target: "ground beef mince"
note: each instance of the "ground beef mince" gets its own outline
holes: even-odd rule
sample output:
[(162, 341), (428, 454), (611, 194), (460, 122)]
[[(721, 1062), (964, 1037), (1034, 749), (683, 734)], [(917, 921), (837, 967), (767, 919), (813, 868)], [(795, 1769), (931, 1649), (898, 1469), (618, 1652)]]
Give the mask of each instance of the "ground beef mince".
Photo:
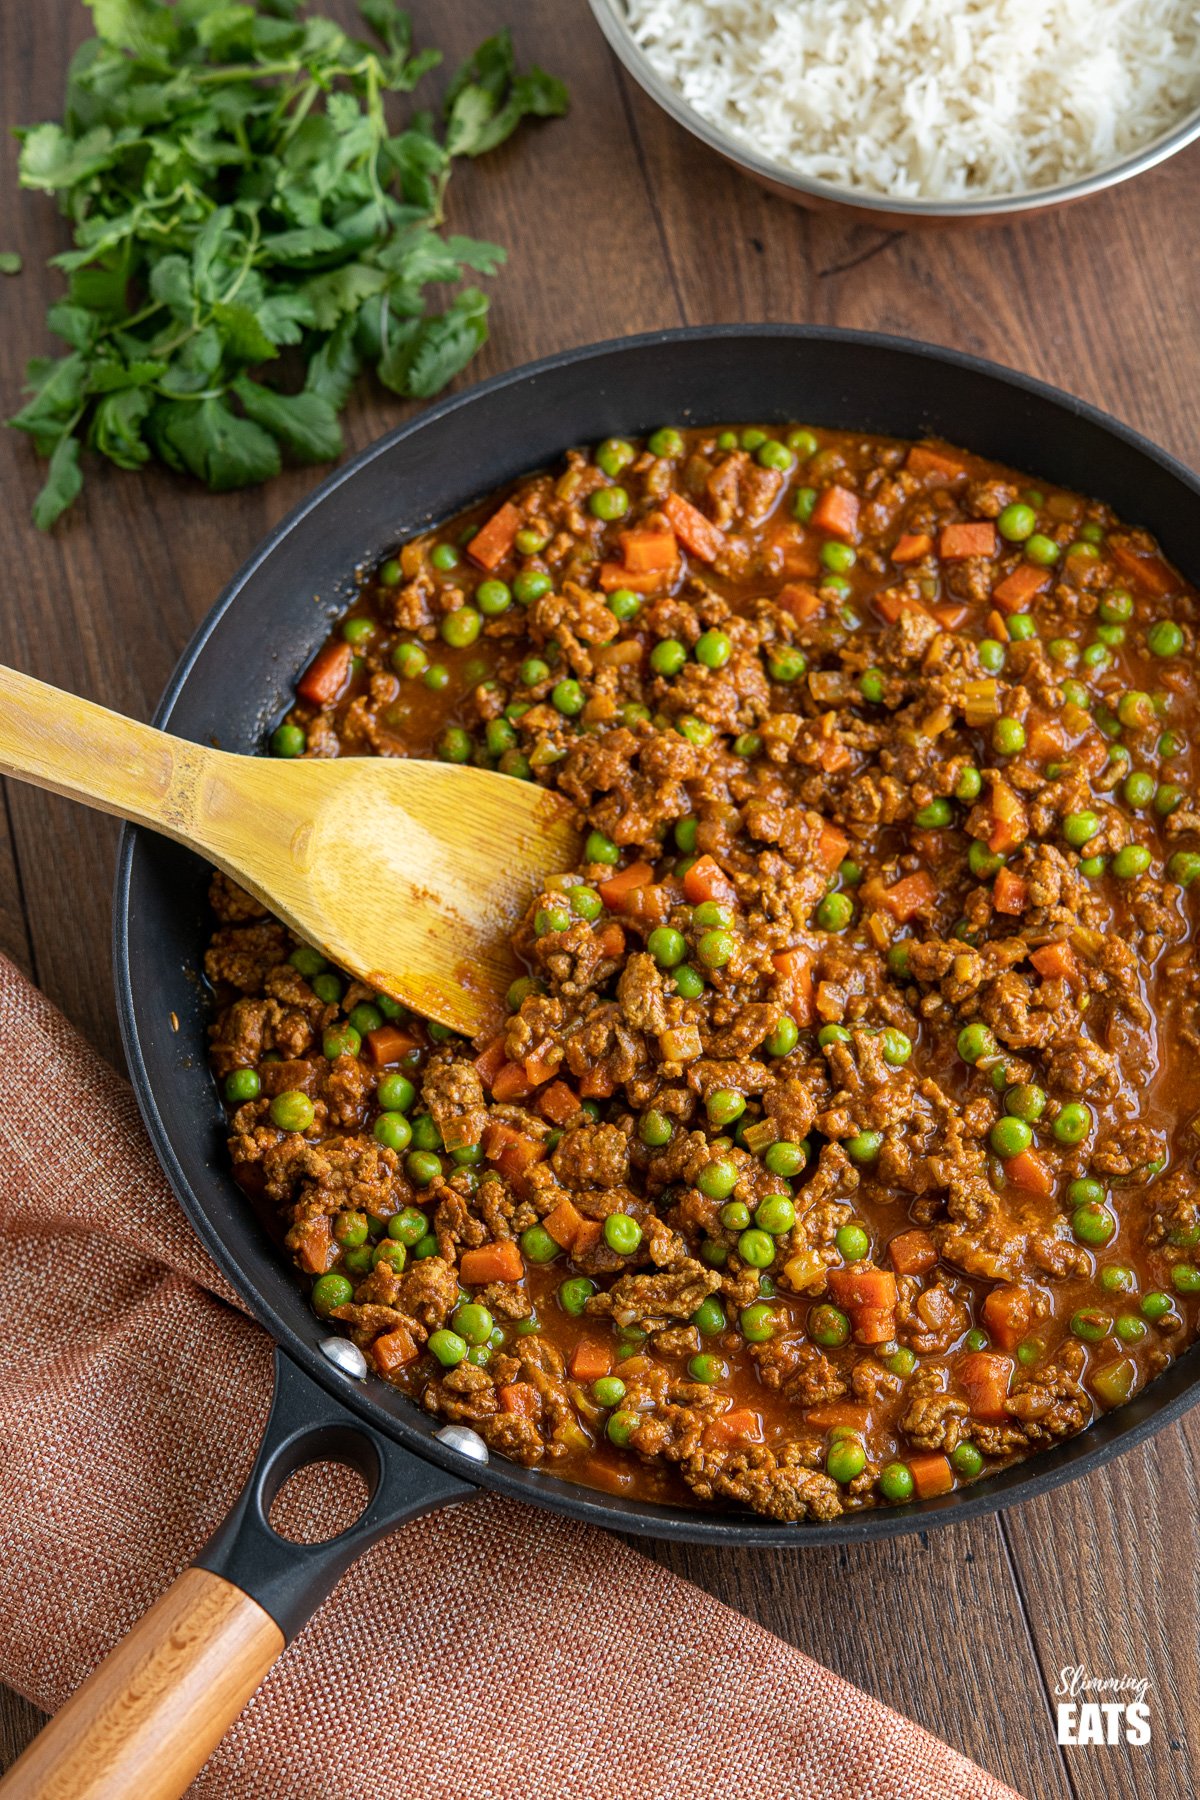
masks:
[(940, 1494), (1077, 1432), (1150, 1381), (1197, 1333), (1200, 992), (1189, 889), (1200, 872), (1194, 677), (1198, 599), (1145, 532), (1122, 526), (1106, 507), (937, 444), (758, 426), (607, 440), (396, 552), (307, 671), (271, 745), (277, 756), (437, 755), (557, 789), (579, 812), (582, 864), (535, 895), (514, 941), (524, 964), (500, 1035), (471, 1045), (338, 973), (220, 877), (214, 884), (212, 1065), (226, 1092), (237, 1175), (311, 1284), (314, 1307), (349, 1330), (375, 1370), (442, 1419), (469, 1422), (496, 1452), (620, 1493), (729, 1505), (795, 1521)]

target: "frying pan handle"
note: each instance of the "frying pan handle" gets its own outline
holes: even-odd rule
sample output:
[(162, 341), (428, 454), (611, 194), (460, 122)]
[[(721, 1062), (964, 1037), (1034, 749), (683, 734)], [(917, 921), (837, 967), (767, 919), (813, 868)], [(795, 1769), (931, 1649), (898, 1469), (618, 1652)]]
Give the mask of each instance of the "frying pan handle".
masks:
[[(401, 1523), (475, 1495), (476, 1488), (397, 1446), (367, 1425), (277, 1348), (273, 1405), (253, 1470), (227, 1518), (185, 1571), (95, 1670), (0, 1781), (2, 1800), (179, 1800), (280, 1654), (358, 1555)], [(273, 1532), (267, 1515), (287, 1477), (302, 1467), (322, 1460), (348, 1464), (363, 1476), (371, 1497), (355, 1524), (324, 1544), (294, 1544)]]

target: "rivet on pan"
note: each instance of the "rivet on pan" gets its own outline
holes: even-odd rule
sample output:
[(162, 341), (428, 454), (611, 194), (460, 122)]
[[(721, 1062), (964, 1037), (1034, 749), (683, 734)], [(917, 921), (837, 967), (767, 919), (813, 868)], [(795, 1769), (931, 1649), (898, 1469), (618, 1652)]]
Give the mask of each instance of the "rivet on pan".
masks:
[(344, 1373), (358, 1380), (366, 1379), (368, 1371), (368, 1365), (362, 1350), (347, 1338), (339, 1336), (330, 1336), (320, 1340), (319, 1347), (324, 1356)]
[(469, 1459), (482, 1463), (488, 1462), (489, 1458), (488, 1448), (480, 1435), (469, 1427), (459, 1424), (449, 1424), (434, 1434), (440, 1441)]

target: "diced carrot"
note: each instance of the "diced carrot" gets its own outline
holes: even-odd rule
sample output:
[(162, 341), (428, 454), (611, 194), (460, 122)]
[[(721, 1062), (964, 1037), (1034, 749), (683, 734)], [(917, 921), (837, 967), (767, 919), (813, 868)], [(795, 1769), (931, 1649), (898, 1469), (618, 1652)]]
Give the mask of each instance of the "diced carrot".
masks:
[(367, 1033), (364, 1042), (371, 1060), (378, 1066), (396, 1063), (417, 1046), (418, 1041), (415, 1035), (392, 1024), (385, 1024)]
[(1003, 867), (996, 874), (993, 889), (993, 906), (996, 911), (1011, 916), (1021, 915), (1028, 902), (1028, 883), (1024, 878)]
[(1028, 834), (1028, 818), (1023, 804), (1012, 788), (1001, 778), (993, 782), (990, 806), (993, 822), (987, 845), (993, 852), (1004, 854), (1024, 843)]
[(861, 1430), (867, 1426), (869, 1409), (866, 1405), (849, 1402), (829, 1402), (809, 1407), (805, 1413), (805, 1423), (819, 1429), (829, 1430), (839, 1427)]
[(503, 1385), (497, 1390), (499, 1404), (502, 1411), (525, 1418), (532, 1421), (538, 1418), (540, 1413), (540, 1397), (537, 1390), (532, 1384), (525, 1382), (516, 1382)]
[(932, 1237), (929, 1232), (921, 1228), (913, 1228), (892, 1238), (888, 1246), (888, 1255), (895, 1271), (899, 1274), (922, 1275), (934, 1268), (938, 1261), (938, 1253)]
[(532, 1092), (534, 1084), (530, 1080), (521, 1064), (505, 1062), (493, 1078), (492, 1091), (494, 1099), (500, 1102), (510, 1102), (522, 1100)]
[(625, 946), (625, 935), (621, 926), (614, 921), (608, 921), (596, 934), (597, 941), (604, 957), (610, 959), (618, 958), (623, 954)]
[(619, 538), (625, 567), (632, 572), (659, 571), (672, 569), (678, 561), (678, 549), (674, 532), (640, 529), (623, 532)]
[(995, 555), (997, 546), (996, 529), (993, 523), (987, 520), (952, 523), (943, 527), (939, 535), (939, 554), (943, 561), (962, 560), (971, 557), (991, 557)]
[(615, 1090), (615, 1082), (611, 1074), (601, 1064), (586, 1072), (579, 1082), (579, 1092), (582, 1098), (610, 1098)]
[(609, 1344), (595, 1339), (583, 1338), (575, 1346), (570, 1356), (569, 1367), (571, 1376), (577, 1381), (589, 1383), (607, 1375), (612, 1366), (612, 1352)]
[(913, 614), (930, 617), (930, 609), (917, 600), (893, 589), (884, 589), (873, 595), (873, 605), (887, 623), (894, 623), (904, 615)]
[[(667, 916), (671, 906), (671, 896), (661, 884), (652, 883), (631, 889), (624, 910), (626, 916), (654, 925), (661, 922)], [(608, 929), (602, 925), (601, 930)]]
[(345, 641), (326, 646), (321, 650), (297, 683), (297, 692), (301, 698), (318, 707), (328, 705), (338, 698), (349, 679), (353, 654), (352, 646)]
[(549, 1215), (542, 1222), (545, 1230), (562, 1249), (570, 1250), (585, 1219), (568, 1196), (564, 1196)]
[[(1057, 720), (1038, 718), (1031, 725), (1027, 734), (1027, 748), (1030, 758), (1036, 762), (1052, 761), (1064, 756), (1066, 749), (1066, 741), (1062, 728)], [(1091, 716), (1079, 709), (1082, 714), (1080, 729), (1091, 725)], [(1065, 722), (1067, 711), (1065, 706), (1063, 712)]]
[(992, 1339), (1001, 1350), (1010, 1351), (1015, 1349), (1028, 1333), (1032, 1318), (1031, 1296), (1027, 1290), (1013, 1283), (1006, 1283), (992, 1289), (985, 1298), (981, 1311), (982, 1321)]
[(776, 953), (772, 957), (773, 964), (781, 979), (784, 1003), (794, 1022), (803, 1028), (813, 1024), (815, 1016), (815, 1000), (811, 956), (806, 950), (795, 949)]
[(447, 1119), (441, 1124), (441, 1134), (444, 1147), (449, 1152), (475, 1145), (478, 1141), (479, 1135), (477, 1125), (478, 1113), (473, 1114), (469, 1111)]
[(516, 1282), (522, 1279), (525, 1271), (523, 1258), (517, 1240), (507, 1239), (463, 1251), (459, 1259), (458, 1274), (462, 1285), (486, 1285), (493, 1282)]
[(683, 877), (683, 890), (688, 902), (694, 905), (707, 901), (718, 901), (729, 905), (735, 898), (735, 890), (730, 879), (715, 860), (708, 853), (699, 857), (687, 870)]
[(999, 607), (1010, 614), (1024, 611), (1033, 598), (1044, 590), (1051, 578), (1049, 572), (1031, 563), (1020, 563), (992, 591), (992, 598)]
[(1027, 1192), (1044, 1197), (1052, 1194), (1054, 1185), (1051, 1174), (1037, 1152), (1028, 1149), (1007, 1160), (1004, 1165), (1006, 1179)]
[(474, 1060), (474, 1066), (485, 1089), (490, 1089), (497, 1073), (507, 1060), (504, 1048), (504, 1037), (502, 1033), (494, 1038)]
[(892, 1341), (895, 1337), (897, 1316), (894, 1308), (859, 1307), (852, 1310), (851, 1317), (855, 1341), (863, 1346)]
[(953, 1490), (954, 1478), (951, 1466), (946, 1456), (938, 1452), (925, 1452), (912, 1455), (908, 1458), (908, 1466), (913, 1479), (915, 1496), (919, 1499), (938, 1497)]
[(909, 450), (905, 464), (906, 470), (918, 476), (937, 475), (947, 480), (955, 480), (968, 473), (966, 464), (951, 453), (922, 444), (914, 444)]
[(1031, 953), (1029, 960), (1044, 979), (1061, 979), (1075, 986), (1079, 979), (1079, 967), (1072, 947), (1068, 943), (1055, 941), (1040, 947)]
[(289, 1246), (295, 1252), (300, 1265), (306, 1272), (319, 1275), (324, 1273), (331, 1267), (336, 1254), (332, 1236), (331, 1221), (327, 1215), (318, 1215), (293, 1228), (289, 1235)]
[(860, 503), (858, 495), (851, 490), (834, 484), (822, 491), (811, 515), (811, 524), (816, 528), (843, 539), (852, 540), (857, 534)]
[(926, 871), (922, 870), (904, 877), (882, 891), (881, 902), (897, 921), (903, 923), (909, 921), (924, 909), (933, 906), (937, 899), (937, 887), (933, 877)]
[(418, 1347), (408, 1330), (402, 1325), (375, 1339), (369, 1351), (379, 1373), (386, 1377), (415, 1359), (419, 1355)]
[(502, 1121), (493, 1119), (484, 1128), (482, 1142), (485, 1158), (490, 1161), (496, 1161), (506, 1147), (520, 1138), (523, 1134), (514, 1127)]
[(1181, 588), (1181, 581), (1163, 558), (1155, 554), (1141, 552), (1129, 540), (1119, 537), (1110, 537), (1107, 546), (1112, 557), (1122, 572), (1154, 597), (1162, 597)]
[(960, 1356), (954, 1371), (964, 1392), (973, 1416), (984, 1423), (1004, 1423), (1009, 1417), (1006, 1404), (1013, 1365), (1008, 1357), (987, 1351), (976, 1351)]
[(599, 580), (602, 589), (609, 593), (625, 588), (644, 596), (659, 593), (671, 583), (675, 571), (654, 569), (642, 571), (629, 570), (623, 563), (605, 562), (600, 565)]
[(896, 1277), (892, 1271), (861, 1264), (854, 1264), (841, 1268), (830, 1268), (827, 1278), (830, 1294), (837, 1304), (850, 1308), (894, 1309), (897, 1301)]
[(548, 1082), (556, 1075), (561, 1063), (561, 1056), (548, 1052), (538, 1051), (525, 1058), (523, 1065), (525, 1075), (531, 1086), (535, 1088)]
[(538, 1112), (554, 1125), (565, 1126), (579, 1111), (580, 1103), (574, 1092), (564, 1081), (556, 1080), (539, 1095), (536, 1103)]
[[(805, 536), (804, 527), (788, 522), (770, 534), (764, 550), (764, 565), (774, 567), (774, 558), (779, 560), (779, 572), (787, 582), (808, 580), (822, 573), (817, 545)], [(777, 602), (781, 602), (781, 596), (777, 596)]]
[(776, 596), (776, 603), (786, 611), (798, 622), (803, 622), (817, 614), (821, 609), (823, 604), (816, 589), (806, 583), (790, 582), (782, 587)]
[(703, 1442), (710, 1447), (763, 1442), (762, 1418), (760, 1414), (748, 1408), (734, 1408), (712, 1420), (704, 1430)]
[(494, 570), (511, 552), (516, 534), (522, 523), (522, 514), (511, 501), (506, 501), (470, 541), (467, 547), (467, 554), (477, 565), (488, 571)]
[(725, 536), (704, 514), (676, 492), (670, 492), (664, 501), (662, 509), (670, 521), (677, 536), (691, 554), (708, 563), (713, 563), (725, 547)]
[(901, 565), (920, 560), (929, 554), (933, 545), (932, 536), (927, 532), (911, 533), (904, 532), (898, 539), (891, 552), (891, 562)]
[(546, 1144), (518, 1133), (514, 1141), (505, 1146), (496, 1159), (496, 1166), (511, 1180), (518, 1182), (534, 1164), (544, 1159), (547, 1153)]
[(831, 874), (846, 857), (849, 847), (849, 840), (845, 833), (835, 826), (822, 822), (814, 848), (816, 861), (825, 873)]
[(639, 861), (628, 866), (598, 884), (598, 890), (605, 905), (611, 911), (626, 911), (629, 896), (633, 890), (651, 884), (654, 872), (650, 863)]

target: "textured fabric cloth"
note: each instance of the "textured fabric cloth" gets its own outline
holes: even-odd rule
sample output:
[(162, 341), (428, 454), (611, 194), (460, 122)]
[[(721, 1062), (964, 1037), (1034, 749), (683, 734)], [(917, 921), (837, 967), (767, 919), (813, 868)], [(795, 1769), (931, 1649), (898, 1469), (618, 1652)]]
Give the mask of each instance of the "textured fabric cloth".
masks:
[[(487, 1497), (406, 1527), (361, 1558), (267, 1679), (191, 1790), (204, 1800), (526, 1800), (785, 1795), (801, 1800), (1014, 1800), (1012, 1792), (922, 1730), (612, 1537), (498, 1498)], [(207, 1538), (243, 1482), (269, 1405), (271, 1345), (242, 1312), (192, 1235), (155, 1162), (129, 1090), (8, 963), (0, 965), (0, 1678), (49, 1710), (59, 1705)], [(294, 1508), (311, 1526), (332, 1517), (337, 1495), (312, 1478)]]

